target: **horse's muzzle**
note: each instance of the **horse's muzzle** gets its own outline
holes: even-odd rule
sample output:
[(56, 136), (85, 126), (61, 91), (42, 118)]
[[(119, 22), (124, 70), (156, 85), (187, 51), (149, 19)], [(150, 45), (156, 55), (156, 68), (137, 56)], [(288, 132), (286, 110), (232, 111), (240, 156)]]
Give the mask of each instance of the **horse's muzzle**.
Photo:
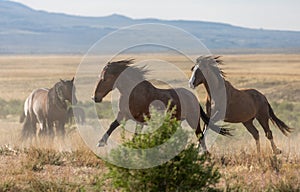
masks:
[(94, 96), (92, 96), (92, 100), (97, 103), (103, 102), (102, 101), (102, 96), (101, 98)]

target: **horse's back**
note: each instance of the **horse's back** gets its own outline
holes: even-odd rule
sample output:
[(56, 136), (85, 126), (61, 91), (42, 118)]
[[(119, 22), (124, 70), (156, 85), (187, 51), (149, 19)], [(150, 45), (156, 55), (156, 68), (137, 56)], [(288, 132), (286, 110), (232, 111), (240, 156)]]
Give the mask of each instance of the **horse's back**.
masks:
[(227, 100), (228, 106), (227, 104), (226, 120), (224, 121), (236, 123), (237, 122), (244, 122), (253, 118), (256, 117), (257, 113), (261, 110), (262, 106), (263, 108), (267, 102), (266, 98), (262, 93), (255, 89), (238, 89), (240, 90), (234, 89), (236, 90), (232, 90), (232, 93), (228, 92), (227, 94), (228, 96)]
[(35, 90), (34, 89), (32, 96), (32, 102), (45, 102), (46, 98), (47, 100), (49, 89), (44, 88), (40, 88)]

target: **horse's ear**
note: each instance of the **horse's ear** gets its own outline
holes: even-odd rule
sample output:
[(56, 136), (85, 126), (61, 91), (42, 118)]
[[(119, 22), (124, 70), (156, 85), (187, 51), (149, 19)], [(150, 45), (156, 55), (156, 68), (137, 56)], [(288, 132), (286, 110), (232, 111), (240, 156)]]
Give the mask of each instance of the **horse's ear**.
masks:
[(61, 83), (65, 83), (65, 81), (61, 79), (60, 80)]
[(73, 84), (74, 80), (74, 76), (71, 81)]

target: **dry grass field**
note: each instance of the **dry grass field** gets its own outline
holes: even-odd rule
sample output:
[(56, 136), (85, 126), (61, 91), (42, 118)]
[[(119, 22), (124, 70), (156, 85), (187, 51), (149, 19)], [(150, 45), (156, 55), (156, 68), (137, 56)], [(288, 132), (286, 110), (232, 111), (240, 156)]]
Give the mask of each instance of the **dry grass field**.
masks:
[[(50, 87), (60, 79), (71, 79), (76, 73), (77, 67), (82, 60), (82, 56), (0, 56), (0, 102), (12, 104), (14, 100), (18, 105), (12, 110), (0, 116), (0, 191), (89, 191), (110, 190), (110, 182), (100, 183), (102, 174), (107, 171), (103, 161), (95, 156), (84, 143), (73, 125), (67, 125), (68, 135), (64, 142), (56, 140), (50, 142), (42, 140), (31, 143), (21, 143), (19, 138), (22, 125), (18, 121), (23, 102), (33, 89), (41, 87)], [(265, 138), (262, 128), (259, 126), (262, 150), (262, 154), (257, 154), (255, 150), (255, 142), (243, 126), (239, 124), (229, 124), (234, 130), (234, 136), (230, 138), (219, 137), (210, 150), (213, 158), (222, 175), (220, 182), (217, 187), (222, 191), (300, 191), (300, 150), (299, 146), (300, 132), (300, 55), (284, 54), (268, 55), (223, 55), (224, 64), (223, 68), (226, 74), (226, 78), (237, 88), (255, 88), (265, 94), (269, 100), (276, 114), (290, 126), (296, 128), (290, 137), (285, 137), (276, 127), (271, 126), (275, 141), (283, 153), (276, 156), (272, 154), (270, 144)], [(124, 58), (136, 58), (137, 62), (146, 59), (159, 58), (175, 64), (189, 76), (192, 63), (179, 56), (154, 55), (149, 54), (145, 55), (128, 55)], [(205, 94), (203, 87), (198, 88), (200, 102), (204, 107)], [(171, 71), (163, 71), (165, 77), (176, 80)], [(86, 85), (94, 86), (95, 82), (86, 81)], [(86, 68), (96, 65), (91, 62)], [(84, 85), (76, 89), (84, 89)]]

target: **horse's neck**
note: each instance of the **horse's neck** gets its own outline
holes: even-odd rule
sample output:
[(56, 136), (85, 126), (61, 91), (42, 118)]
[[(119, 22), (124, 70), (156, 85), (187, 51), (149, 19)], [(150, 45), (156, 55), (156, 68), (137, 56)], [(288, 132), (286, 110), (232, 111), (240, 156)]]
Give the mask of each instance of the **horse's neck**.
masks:
[(210, 104), (211, 112), (212, 114), (210, 115), (213, 115), (217, 113), (220, 115), (216, 117), (218, 119), (223, 118), (224, 114), (226, 113), (227, 99), (227, 86), (228, 82), (224, 79), (221, 77), (214, 76), (210, 76), (209, 82), (205, 81), (204, 84), (205, 88), (207, 92), (207, 100)]
[(50, 89), (48, 93), (49, 104), (52, 105), (56, 106), (58, 108), (63, 109), (67, 109), (67, 105), (65, 101), (60, 98), (59, 97), (55, 87), (54, 87)]
[(134, 88), (139, 84), (146, 81), (145, 79), (139, 77), (131, 76), (133, 77), (126, 76), (125, 76), (118, 78), (118, 79), (116, 83), (116, 87), (119, 91), (121, 95), (125, 96), (129, 96)]
[(228, 82), (222, 78), (213, 78), (209, 83), (206, 81), (204, 82), (204, 86), (206, 90), (207, 94), (207, 97), (210, 101), (218, 99), (218, 97), (223, 97), (224, 95), (222, 94), (226, 94), (226, 90)]

